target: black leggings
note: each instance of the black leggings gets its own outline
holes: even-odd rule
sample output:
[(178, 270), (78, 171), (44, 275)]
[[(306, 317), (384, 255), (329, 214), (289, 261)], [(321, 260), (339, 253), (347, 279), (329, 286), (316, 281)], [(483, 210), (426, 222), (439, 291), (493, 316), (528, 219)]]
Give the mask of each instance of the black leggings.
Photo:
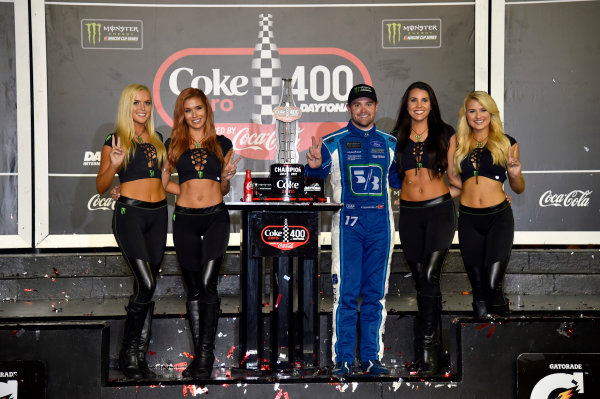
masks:
[(487, 208), (471, 208), (460, 204), (458, 229), (460, 249), (464, 264), (472, 286), (474, 301), (486, 301), (493, 305), (504, 305), (503, 280), (510, 256), (514, 237), (514, 222), (512, 209), (506, 200), (500, 204)]
[(166, 199), (155, 203), (136, 200), (122, 196), (117, 200), (113, 216), (112, 227), (115, 238), (134, 277), (134, 290), (131, 300), (137, 303), (147, 303), (151, 301), (156, 287), (156, 279), (164, 253), (166, 242), (168, 215)]
[(404, 255), (411, 270), (418, 294), (429, 296), (441, 296), (439, 280), (443, 263), (453, 239), (456, 228), (456, 215), (454, 203), (449, 193), (441, 197), (419, 202), (400, 200), (400, 215), (399, 232)]
[(173, 238), (178, 260), (182, 271), (182, 276), (187, 288), (188, 300), (198, 300), (205, 303), (215, 303), (219, 301), (217, 289), (219, 270), (228, 245), (230, 229), (230, 221), (229, 214), (224, 203), (215, 206), (204, 208), (186, 208), (177, 205), (173, 215)]

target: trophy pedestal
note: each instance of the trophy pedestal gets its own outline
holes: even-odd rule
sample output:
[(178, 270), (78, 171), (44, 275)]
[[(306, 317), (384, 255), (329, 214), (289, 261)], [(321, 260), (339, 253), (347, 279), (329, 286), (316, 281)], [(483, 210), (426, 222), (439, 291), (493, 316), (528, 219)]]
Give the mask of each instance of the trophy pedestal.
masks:
[(324, 179), (304, 177), (304, 166), (300, 164), (283, 163), (285, 164), (272, 164), (270, 168), (270, 176), (266, 178), (253, 178), (253, 201), (277, 201), (290, 202), (299, 201), (322, 202), (326, 201), (324, 194)]

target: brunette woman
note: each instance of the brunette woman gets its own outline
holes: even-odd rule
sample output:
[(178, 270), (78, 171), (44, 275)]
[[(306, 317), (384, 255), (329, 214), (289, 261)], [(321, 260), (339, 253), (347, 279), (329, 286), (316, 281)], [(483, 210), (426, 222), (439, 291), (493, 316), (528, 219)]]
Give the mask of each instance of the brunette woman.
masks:
[(126, 87), (121, 94), (116, 123), (116, 132), (107, 136), (102, 150), (100, 168), (96, 179), (97, 191), (104, 194), (112, 184), (116, 172), (119, 176), (120, 186), (120, 196), (115, 205), (112, 226), (115, 238), (134, 277), (133, 293), (126, 308), (127, 312), (123, 339), (119, 357), (119, 367), (128, 378), (139, 379), (157, 377), (148, 367), (145, 357), (150, 337), (150, 328), (154, 305), (152, 298), (156, 285), (156, 278), (162, 259), (166, 243), (167, 225), (168, 218), (166, 196), (161, 180), (161, 168), (166, 159), (166, 151), (160, 135), (154, 129), (152, 97), (148, 88), (138, 84), (133, 84)]
[(510, 256), (514, 237), (514, 222), (512, 210), (502, 186), (507, 177), (511, 188), (517, 194), (524, 192), (525, 184), (521, 171), (518, 146), (515, 139), (505, 134), (496, 103), (489, 94), (477, 90), (467, 95), (459, 112), (459, 120), (454, 167), (462, 182), (462, 193), (460, 199), (458, 231), (462, 258), (473, 289), (473, 309), (477, 318), (487, 318), (489, 314), (504, 316), (508, 314), (509, 306), (503, 291), (503, 280)]
[[(215, 335), (220, 311), (220, 300), (217, 290), (219, 271), (228, 245), (230, 230), (229, 214), (223, 202), (223, 196), (230, 191), (230, 179), (236, 174), (236, 165), (241, 158), (233, 162), (232, 142), (227, 138), (216, 134), (210, 102), (200, 89), (188, 88), (179, 93), (175, 105), (171, 138), (165, 143), (168, 150), (168, 158), (163, 182), (168, 192), (178, 195), (173, 216), (173, 239), (184, 282), (187, 288), (187, 313), (195, 352), (194, 359), (183, 372), (183, 376), (194, 379), (211, 377), (214, 360)], [(178, 173), (179, 185), (169, 180), (169, 176), (175, 167)]]
[(440, 329), (441, 307), (440, 272), (456, 230), (456, 214), (451, 192), (455, 195), (459, 194), (460, 181), (453, 176), (449, 176), (451, 187), (443, 180), (447, 170), (452, 170), (456, 145), (456, 140), (453, 128), (442, 120), (437, 99), (433, 90), (428, 84), (421, 82), (414, 82), (406, 90), (402, 98), (399, 114), (394, 131), (398, 138), (397, 151), (397, 164), (402, 183), (400, 199), (400, 215), (399, 232), (404, 255), (412, 273), (417, 293), (418, 314), (415, 340), (416, 360), (410, 367), (411, 374), (429, 375), (437, 373), (439, 369), (438, 359), (441, 348)]

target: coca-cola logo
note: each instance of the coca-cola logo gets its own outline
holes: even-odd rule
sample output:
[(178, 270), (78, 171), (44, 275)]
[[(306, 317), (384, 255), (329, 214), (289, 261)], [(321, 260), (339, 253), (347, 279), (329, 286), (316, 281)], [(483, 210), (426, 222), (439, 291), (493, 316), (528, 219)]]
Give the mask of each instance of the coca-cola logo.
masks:
[(539, 200), (539, 205), (542, 207), (554, 206), (552, 207), (585, 207), (589, 206), (590, 196), (593, 190), (573, 190), (568, 193), (553, 193), (550, 189), (542, 194)]
[(115, 207), (115, 201), (110, 197), (101, 197), (100, 194), (95, 194), (89, 199), (88, 204), (88, 210), (92, 211), (101, 210), (113, 211)]

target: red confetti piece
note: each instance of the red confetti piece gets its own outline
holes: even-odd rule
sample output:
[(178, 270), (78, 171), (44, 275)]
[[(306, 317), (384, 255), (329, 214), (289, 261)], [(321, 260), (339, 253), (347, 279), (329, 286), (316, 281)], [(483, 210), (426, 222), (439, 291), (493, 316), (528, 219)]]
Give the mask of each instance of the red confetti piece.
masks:
[(178, 371), (184, 371), (188, 364), (186, 363), (188, 362), (181, 362), (174, 365), (173, 368)]
[(227, 369), (225, 374), (227, 377), (231, 377), (232, 376), (231, 371), (230, 369)]
[(488, 323), (484, 323), (479, 325), (479, 326), (476, 327), (476, 330), (481, 330), (486, 328), (490, 325), (489, 321)]
[(56, 278), (55, 280), (54, 276), (51, 280), (52, 282), (56, 282)]
[(270, 302), (264, 302), (263, 305), (263, 307), (268, 307), (270, 304)]
[(222, 384), (223, 389), (224, 388), (226, 388), (230, 385), (228, 384)]
[(276, 301), (275, 308), (278, 308), (280, 301), (282, 297), (282, 294), (279, 294)]
[(231, 358), (231, 357), (233, 354), (235, 350), (235, 346), (231, 346), (231, 347), (228, 353), (227, 357), (228, 359)]
[(444, 373), (444, 377), (446, 378), (450, 378), (451, 377), (451, 373), (447, 371)]
[(195, 358), (194, 357), (193, 355), (187, 352), (183, 352), (183, 355), (191, 359)]
[(289, 399), (289, 396), (287, 391), (285, 392), (284, 393), (284, 399)]
[(59, 276), (59, 273), (56, 268), (53, 268), (54, 275), (57, 277)]
[(156, 354), (156, 352), (152, 351), (148, 351), (147, 354), (153, 356), (157, 355)]
[(280, 389), (276, 396), (275, 395), (275, 399), (280, 399), (282, 397), (283, 393), (283, 389)]
[(487, 335), (487, 338), (490, 338), (493, 334), (495, 329), (495, 325), (492, 325)]
[(240, 363), (240, 365), (244, 364), (250, 355), (251, 354), (247, 352)]
[(32, 292), (37, 290), (30, 288), (29, 288), (25, 288), (24, 291), (27, 292)]

